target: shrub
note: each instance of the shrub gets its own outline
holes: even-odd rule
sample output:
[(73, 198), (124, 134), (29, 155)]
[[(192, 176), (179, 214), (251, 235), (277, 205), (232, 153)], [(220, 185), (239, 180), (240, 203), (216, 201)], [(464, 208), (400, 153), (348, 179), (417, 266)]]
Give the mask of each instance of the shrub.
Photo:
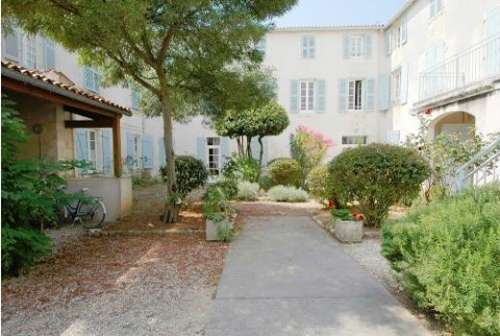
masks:
[(406, 216), (392, 223), (385, 224), (383, 228), (383, 253), (389, 260), (396, 271), (400, 272), (402, 284), (420, 307), (437, 312), (439, 317), (449, 323), (456, 335), (487, 335), (491, 336), (500, 334), (500, 297), (498, 292), (500, 281), (500, 186), (496, 185), (465, 193), (456, 197), (450, 197), (415, 208)]
[(4, 225), (2, 227), (1, 236), (2, 274), (18, 275), (22, 268), (31, 266), (41, 257), (50, 254), (52, 246), (50, 238), (40, 231), (26, 228), (14, 228)]
[(218, 222), (217, 229), (217, 238), (222, 241), (229, 242), (234, 238), (234, 231), (231, 223), (225, 220)]
[(298, 162), (300, 170), (299, 179), (299, 186), (306, 188), (306, 180), (309, 173), (313, 168), (320, 164), (326, 153), (328, 147), (332, 146), (332, 141), (322, 134), (306, 127), (300, 126), (296, 131), (296, 133), (292, 135), (290, 140), (291, 156)]
[(240, 200), (245, 200), (249, 201), (256, 200), (258, 195), (259, 190), (259, 186), (257, 183), (253, 183), (246, 181), (242, 181), (238, 183), (238, 189), (237, 198)]
[(269, 176), (274, 186), (275, 185), (289, 185), (298, 186), (300, 182), (300, 168), (298, 162), (293, 159), (285, 158), (283, 159), (279, 159), (272, 161), (268, 167)]
[[(202, 161), (191, 156), (175, 156), (175, 163), (177, 190), (182, 199), (190, 192), (195, 189), (202, 186), (206, 183), (208, 177), (208, 173), (206, 167)], [(162, 166), (161, 171), (162, 176), (165, 178), (166, 174), (166, 169)]]
[(251, 157), (243, 156), (232, 156), (225, 165), (223, 169), (223, 174), (225, 177), (242, 181), (257, 182), (259, 178), (261, 168), (258, 160)]
[(297, 189), (296, 187), (290, 186), (277, 185), (271, 188), (268, 192), (268, 194), (271, 200), (279, 202), (303, 202), (308, 200), (308, 193), (301, 189)]
[(260, 188), (266, 191), (270, 189), (274, 184), (272, 180), (269, 175), (264, 175), (259, 178), (259, 184)]
[(339, 155), (330, 162), (329, 167), (332, 188), (342, 203), (353, 202), (359, 202), (358, 208), (366, 217), (365, 223), (368, 225), (379, 226), (386, 217), (390, 206), (405, 198), (417, 195), (421, 184), (429, 175), (429, 168), (426, 162), (413, 150), (404, 147), (381, 144), (372, 144), (366, 146), (348, 149)]
[(317, 199), (322, 202), (330, 198), (330, 191), (328, 186), (329, 180), (329, 176), (328, 167), (325, 165), (320, 165), (313, 168), (310, 172), (307, 178), (307, 187), (310, 195), (311, 195)]

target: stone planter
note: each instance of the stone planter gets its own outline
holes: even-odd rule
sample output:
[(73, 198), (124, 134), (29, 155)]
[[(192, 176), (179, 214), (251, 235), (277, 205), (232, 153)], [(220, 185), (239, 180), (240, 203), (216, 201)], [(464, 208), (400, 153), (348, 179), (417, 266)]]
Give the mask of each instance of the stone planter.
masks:
[(218, 236), (217, 229), (218, 231), (219, 226), (224, 225), (228, 225), (232, 230), (233, 226), (233, 222), (229, 221), (230, 220), (215, 221), (207, 219), (206, 222), (206, 240), (209, 241), (218, 241), (220, 240)]
[(334, 234), (336, 238), (340, 241), (344, 243), (357, 243), (362, 241), (363, 233), (363, 221), (352, 221), (336, 220), (334, 224), (335, 225)]

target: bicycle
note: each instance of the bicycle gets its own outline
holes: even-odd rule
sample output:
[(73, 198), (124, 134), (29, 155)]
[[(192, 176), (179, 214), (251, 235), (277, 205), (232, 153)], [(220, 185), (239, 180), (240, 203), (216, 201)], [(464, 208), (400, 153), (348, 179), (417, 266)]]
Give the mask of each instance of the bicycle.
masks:
[[(102, 200), (102, 198), (85, 195), (84, 199), (78, 199), (74, 204), (68, 203), (62, 206), (63, 218), (70, 219), (73, 225), (79, 222), (86, 228), (100, 228), (105, 220), (107, 212), (106, 208)], [(83, 188), (79, 191), (84, 195), (88, 190), (88, 188)]]

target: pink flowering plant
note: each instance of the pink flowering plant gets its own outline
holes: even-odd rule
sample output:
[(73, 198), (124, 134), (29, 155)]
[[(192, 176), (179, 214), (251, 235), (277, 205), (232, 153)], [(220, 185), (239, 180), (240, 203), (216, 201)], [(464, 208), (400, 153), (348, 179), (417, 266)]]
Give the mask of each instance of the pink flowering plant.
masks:
[(327, 136), (311, 128), (304, 126), (299, 126), (291, 137), (290, 141), (291, 155), (299, 164), (301, 169), (300, 179), (300, 183), (303, 188), (306, 188), (306, 179), (310, 171), (321, 163), (328, 149), (333, 146), (333, 141)]

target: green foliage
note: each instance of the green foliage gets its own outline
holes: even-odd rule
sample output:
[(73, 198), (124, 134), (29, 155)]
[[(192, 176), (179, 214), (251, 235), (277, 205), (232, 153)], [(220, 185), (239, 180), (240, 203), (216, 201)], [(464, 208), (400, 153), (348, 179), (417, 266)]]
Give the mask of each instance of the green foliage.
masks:
[(324, 165), (318, 165), (312, 169), (307, 177), (306, 183), (310, 195), (311, 195), (320, 201), (323, 202), (329, 199), (330, 195), (329, 181), (329, 177), (328, 166)]
[[(251, 143), (252, 138), (256, 137), (261, 141), (263, 137), (268, 136), (278, 135), (289, 126), (289, 119), (286, 110), (280, 105), (272, 100), (263, 105), (257, 105), (255, 104), (251, 107), (246, 106), (243, 110), (229, 110), (215, 120), (215, 128), (218, 134), (222, 136), (228, 136), (232, 138), (240, 138), (239, 145), (241, 154), (245, 151), (242, 147), (244, 138), (247, 142), (246, 151), (246, 156), (252, 157), (251, 146), (247, 145)], [(259, 156), (259, 162), (261, 164), (263, 149), (261, 144)]]
[(12, 228), (3, 224), (1, 235), (2, 272), (4, 274), (14, 275), (17, 276), (22, 268), (32, 266), (40, 257), (48, 255), (51, 253), (52, 246), (50, 238), (48, 237), (42, 232), (33, 229), (18, 227), (20, 228)]
[(397, 203), (402, 199), (417, 195), (421, 184), (429, 175), (429, 167), (419, 154), (413, 150), (404, 147), (378, 144), (372, 144), (366, 146), (348, 149), (332, 160), (329, 165), (329, 169), (332, 187), (337, 194), (343, 204), (348, 203), (359, 202), (359, 209), (366, 217), (365, 224), (378, 227), (387, 216), (389, 207)]
[(273, 160), (269, 165), (268, 170), (269, 176), (274, 186), (275, 185), (283, 185), (300, 186), (300, 180), (301, 168), (296, 160), (287, 158)]
[(267, 175), (264, 175), (259, 178), (259, 187), (265, 191), (269, 190), (274, 184), (271, 178)]
[(223, 175), (227, 178), (234, 179), (240, 181), (258, 182), (259, 177), (261, 168), (259, 162), (255, 159), (251, 157), (245, 156), (232, 156), (225, 165), (223, 169)]
[(217, 227), (217, 238), (222, 241), (229, 242), (233, 240), (234, 236), (234, 232), (232, 224), (229, 221), (225, 220), (227, 221), (222, 221), (218, 222)]
[(235, 198), (238, 192), (238, 190), (237, 181), (234, 179), (222, 177), (222, 178), (217, 181), (217, 182), (213, 184), (213, 187), (220, 188), (224, 194), (226, 198), (226, 199), (230, 200)]
[(480, 335), (491, 336), (500, 334), (500, 197), (500, 184), (471, 190), (456, 197), (449, 197), (416, 207), (407, 216), (392, 223), (383, 224), (383, 253), (389, 260), (396, 271), (400, 273), (402, 284), (420, 307), (435, 312), (452, 327), (455, 335)]
[(304, 202), (308, 200), (308, 193), (301, 189), (291, 186), (277, 185), (269, 189), (268, 194), (270, 199), (274, 201), (281, 202)]
[[(188, 193), (197, 188), (203, 186), (206, 182), (208, 178), (208, 172), (203, 162), (202, 161), (191, 156), (175, 156), (175, 164), (177, 188), (177, 192), (181, 198), (184, 198)], [(166, 171), (165, 167), (161, 167), (161, 173), (165, 179)]]
[(254, 183), (246, 181), (240, 181), (238, 184), (238, 188), (237, 199), (241, 200), (252, 201), (257, 199), (259, 190), (260, 188), (258, 183)]
[(326, 154), (328, 147), (332, 146), (332, 141), (324, 135), (306, 127), (300, 125), (290, 139), (291, 157), (298, 162), (300, 169), (299, 184), (302, 188), (306, 188), (306, 180), (309, 173), (312, 169), (320, 164)]
[(341, 208), (337, 209), (335, 208), (331, 210), (331, 212), (333, 217), (340, 220), (346, 220), (344, 221), (352, 220), (353, 218), (351, 211), (349, 209)]

